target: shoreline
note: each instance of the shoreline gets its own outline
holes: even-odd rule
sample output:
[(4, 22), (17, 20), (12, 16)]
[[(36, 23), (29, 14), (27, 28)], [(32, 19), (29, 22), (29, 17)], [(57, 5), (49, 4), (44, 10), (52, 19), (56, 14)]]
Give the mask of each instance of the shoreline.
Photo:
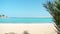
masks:
[(49, 22), (44, 22), (46, 23), (0, 23), (1, 24), (55, 24), (53, 22), (47, 23)]

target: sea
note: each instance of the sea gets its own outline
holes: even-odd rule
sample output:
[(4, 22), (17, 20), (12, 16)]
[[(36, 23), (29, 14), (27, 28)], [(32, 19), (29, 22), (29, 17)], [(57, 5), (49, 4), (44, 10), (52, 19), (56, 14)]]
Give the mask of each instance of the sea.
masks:
[(53, 23), (53, 18), (0, 18), (0, 23)]

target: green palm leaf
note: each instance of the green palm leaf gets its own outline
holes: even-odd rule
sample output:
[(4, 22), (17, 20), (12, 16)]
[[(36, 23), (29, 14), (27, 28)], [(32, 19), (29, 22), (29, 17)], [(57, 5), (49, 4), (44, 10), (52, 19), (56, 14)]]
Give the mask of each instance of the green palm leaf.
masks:
[(55, 3), (51, 3), (50, 1), (45, 4), (44, 5), (44, 6), (52, 16), (54, 20), (55, 26), (58, 31), (57, 33), (60, 34), (60, 0), (56, 1), (53, 2)]

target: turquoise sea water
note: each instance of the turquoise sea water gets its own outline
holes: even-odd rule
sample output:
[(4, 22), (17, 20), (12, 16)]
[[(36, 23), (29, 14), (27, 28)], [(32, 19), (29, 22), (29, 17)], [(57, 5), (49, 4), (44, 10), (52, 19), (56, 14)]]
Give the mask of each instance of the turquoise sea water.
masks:
[(53, 19), (51, 18), (2, 18), (4, 19), (0, 18), (0, 23), (52, 23), (53, 21)]

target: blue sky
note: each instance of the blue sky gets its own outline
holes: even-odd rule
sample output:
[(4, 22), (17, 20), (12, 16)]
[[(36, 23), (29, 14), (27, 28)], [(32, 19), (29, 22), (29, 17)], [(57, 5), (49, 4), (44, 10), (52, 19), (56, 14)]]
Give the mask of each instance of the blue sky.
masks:
[(49, 0), (0, 0), (0, 14), (4, 14), (9, 17), (51, 17), (51, 16), (46, 10), (43, 6), (43, 4), (47, 2)]

